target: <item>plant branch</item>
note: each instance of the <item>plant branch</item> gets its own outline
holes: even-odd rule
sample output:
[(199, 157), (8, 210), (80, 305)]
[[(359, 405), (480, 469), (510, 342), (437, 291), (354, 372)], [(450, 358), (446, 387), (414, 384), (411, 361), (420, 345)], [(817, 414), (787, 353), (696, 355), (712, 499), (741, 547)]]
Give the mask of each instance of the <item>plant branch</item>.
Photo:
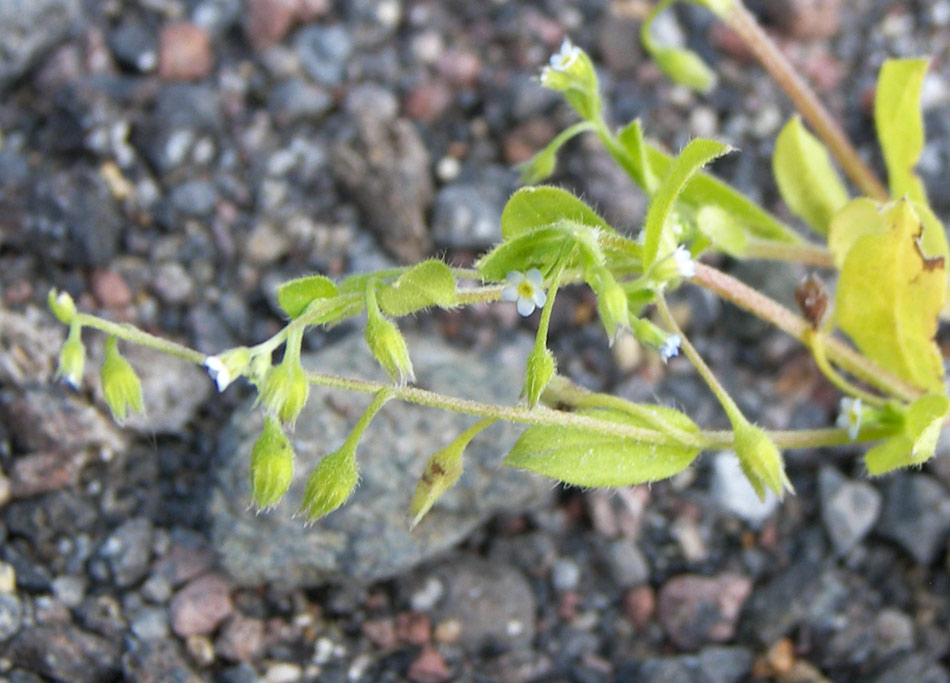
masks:
[(830, 269), (835, 267), (833, 256), (829, 250), (823, 246), (809, 243), (791, 243), (750, 237), (747, 242), (747, 248), (745, 256), (750, 259), (754, 259), (793, 262), (811, 266)]
[(810, 87), (799, 75), (783, 54), (740, 0), (736, 0), (724, 20), (739, 35), (765, 68), (782, 88), (802, 115), (828, 147), (847, 174), (863, 194), (880, 201), (888, 200), (888, 192), (872, 170), (863, 161), (839, 125), (824, 106)]
[[(708, 265), (696, 262), (696, 275), (690, 280), (712, 291), (743, 309), (769, 322), (805, 344), (806, 336), (811, 328), (807, 322), (777, 302), (746, 285), (740, 281)], [(894, 375), (834, 337), (824, 335), (823, 343), (828, 358), (845, 371), (870, 385), (904, 401), (910, 401), (924, 394), (923, 390)]]

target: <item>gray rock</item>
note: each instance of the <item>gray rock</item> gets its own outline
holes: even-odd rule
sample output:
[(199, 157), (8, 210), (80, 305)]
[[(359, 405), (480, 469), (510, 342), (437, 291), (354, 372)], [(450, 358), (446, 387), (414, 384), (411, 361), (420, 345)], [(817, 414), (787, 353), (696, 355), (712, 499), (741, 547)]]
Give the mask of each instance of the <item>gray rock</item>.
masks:
[(177, 683), (195, 683), (202, 680), (189, 666), (173, 639), (163, 639), (143, 641), (129, 638), (130, 642), (121, 660), (122, 672), (125, 680), (147, 683), (157, 683), (161, 681), (173, 681)]
[(331, 26), (313, 26), (300, 30), (295, 39), (295, 47), (302, 65), (308, 74), (319, 83), (326, 86), (338, 86), (342, 81), (346, 64), (352, 52), (352, 42), (349, 34), (343, 26), (335, 25)]
[(150, 520), (139, 517), (127, 521), (117, 528), (104, 542), (99, 554), (108, 562), (115, 584), (121, 588), (126, 588), (142, 580), (149, 569), (154, 530)]
[(514, 173), (498, 167), (487, 167), (474, 177), (464, 178), (439, 190), (434, 203), (432, 222), (432, 236), (439, 245), (454, 248), (484, 248), (500, 240), (500, 218), (507, 199), (514, 187)]
[(69, 34), (80, 14), (80, 4), (78, 0), (15, 0), (0, 3), (0, 71), (0, 93), (21, 77), (46, 54)]
[(433, 195), (429, 152), (416, 127), (408, 119), (391, 120), (390, 96), (372, 97), (376, 89), (363, 89), (354, 93), (345, 105), (355, 125), (347, 128), (339, 143), (334, 146), (331, 157), (333, 173), (357, 204), (370, 228), (388, 251), (404, 262), (413, 263), (422, 259), (430, 250), (431, 242), (425, 214)]
[(446, 586), (444, 595), (433, 611), (433, 618), (436, 623), (455, 619), (461, 626), (458, 644), (469, 652), (478, 652), (489, 646), (503, 650), (516, 650), (528, 647), (534, 638), (536, 626), (536, 606), (534, 594), (523, 574), (508, 564), (467, 559), (454, 560), (437, 567), (433, 572)]
[(11, 638), (20, 630), (23, 614), (22, 604), (15, 594), (0, 594), (0, 643), (4, 642)]
[(53, 591), (58, 600), (65, 606), (69, 608), (77, 607), (86, 596), (87, 580), (84, 576), (65, 575), (54, 578), (51, 583)]
[(144, 22), (133, 16), (125, 16), (114, 30), (108, 34), (108, 44), (117, 61), (124, 67), (142, 72), (149, 72), (155, 69), (158, 63), (158, 46), (156, 33), (148, 29)]
[(156, 607), (151, 607), (140, 610), (131, 620), (130, 626), (133, 634), (138, 638), (142, 640), (153, 640), (167, 638), (169, 633), (169, 619), (167, 609)]
[(914, 558), (919, 564), (926, 565), (934, 561), (950, 530), (950, 497), (944, 487), (931, 477), (923, 474), (908, 474), (902, 473), (892, 477), (886, 488), (884, 509), (876, 531), (892, 540)]
[(751, 670), (753, 662), (753, 653), (743, 647), (708, 647), (694, 655), (658, 658), (641, 661), (618, 673), (617, 680), (634, 680), (646, 683), (733, 683), (743, 679)]
[(647, 559), (638, 546), (626, 539), (619, 539), (609, 543), (604, 552), (604, 558), (610, 574), (616, 584), (623, 588), (627, 588), (648, 582), (650, 575), (650, 567)]
[(316, 121), (332, 107), (334, 101), (332, 97), (325, 89), (298, 78), (292, 78), (281, 83), (269, 91), (268, 107), (278, 123), (282, 125), (288, 125), (303, 121)]
[(561, 558), (556, 561), (551, 570), (551, 582), (556, 591), (563, 592), (572, 591), (577, 588), (581, 577), (581, 568), (576, 562), (569, 558)]
[(176, 210), (186, 215), (193, 216), (206, 216), (212, 213), (217, 202), (218, 196), (217, 191), (213, 183), (205, 180), (195, 179), (184, 182), (172, 189), (171, 196), (171, 201)]
[[(331, 580), (365, 582), (393, 576), (457, 544), (488, 517), (501, 510), (524, 509), (545, 500), (553, 489), (549, 480), (497, 467), (517, 435), (514, 427), (498, 424), (477, 437), (466, 452), (465, 473), (412, 533), (405, 522), (408, 503), (426, 458), (472, 423), (472, 418), (393, 402), (387, 405), (366, 432), (358, 450), (362, 482), (345, 507), (309, 528), (293, 517), (301, 501), (305, 480), (320, 456), (338, 448), (369, 400), (365, 395), (315, 389), (297, 424), (293, 438), (299, 463), (287, 497), (273, 512), (259, 515), (249, 508), (248, 457), (264, 423), (259, 411), (247, 407), (238, 411), (220, 443), (219, 482), (211, 497), (210, 513), (213, 539), (224, 567), (238, 583), (250, 586), (272, 580), (307, 586)], [(469, 354), (432, 339), (407, 335), (419, 386), (489, 402), (514, 403), (523, 370), (520, 354), (501, 354), (496, 358)], [(319, 353), (305, 356), (304, 365), (351, 377), (380, 375), (360, 336), (354, 336)]]
[(916, 683), (949, 683), (950, 679), (947, 669), (923, 653), (911, 653), (897, 660), (882, 670), (872, 679), (872, 683), (905, 683), (909, 681)]
[(763, 587), (756, 590), (747, 604), (743, 624), (756, 639), (764, 645), (773, 644), (803, 622), (829, 623), (848, 601), (852, 595), (835, 569), (809, 559), (803, 559), (775, 577)]
[(848, 552), (864, 538), (877, 521), (881, 505), (881, 495), (870, 483), (848, 480), (832, 467), (823, 467), (819, 474), (819, 485), (821, 500), (821, 512), (823, 523), (837, 554), (842, 555)]
[(5, 655), (16, 665), (55, 680), (79, 683), (98, 683), (105, 680), (114, 680), (121, 650), (116, 644), (106, 639), (70, 626), (38, 626), (21, 631), (10, 643)]

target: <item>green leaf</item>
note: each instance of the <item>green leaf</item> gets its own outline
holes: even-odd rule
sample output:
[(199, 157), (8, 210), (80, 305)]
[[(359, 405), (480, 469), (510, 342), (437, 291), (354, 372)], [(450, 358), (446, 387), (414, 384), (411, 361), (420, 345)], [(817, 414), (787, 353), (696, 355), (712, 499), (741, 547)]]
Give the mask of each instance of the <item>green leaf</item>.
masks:
[(892, 59), (885, 61), (878, 78), (875, 100), (874, 116), (878, 137), (888, 171), (891, 195), (895, 198), (906, 196), (911, 200), (923, 203), (927, 202), (925, 188), (913, 170), (924, 146), (924, 128), (920, 105), (920, 96), (923, 80), (928, 67), (928, 59)]
[(564, 220), (568, 220), (613, 233), (613, 230), (593, 209), (569, 192), (553, 186), (523, 187), (512, 195), (503, 210), (501, 220), (501, 232), (504, 240), (509, 240), (526, 232)]
[(797, 115), (788, 121), (777, 138), (772, 162), (773, 170), (781, 196), (793, 214), (801, 218), (820, 234), (827, 234), (829, 223), (835, 212), (848, 202), (848, 194), (837, 172), (832, 165), (826, 148), (817, 138), (807, 131)]
[(934, 455), (942, 426), (950, 410), (950, 400), (945, 395), (932, 394), (916, 399), (907, 411), (901, 433), (870, 449), (865, 456), (865, 462), (870, 474), (879, 475), (898, 468), (922, 464)]
[(672, 47), (659, 47), (652, 50), (651, 55), (659, 67), (670, 79), (679, 84), (701, 93), (707, 93), (717, 85), (717, 74), (695, 53), (687, 49)]
[(571, 240), (571, 234), (560, 225), (553, 225), (534, 229), (520, 234), (500, 244), (478, 261), (476, 267), (485, 281), (503, 281), (511, 270), (524, 272), (532, 268), (537, 268), (546, 274), (560, 257)]
[[(504, 461), (505, 465), (542, 474), (572, 485), (592, 487), (619, 487), (661, 480), (670, 477), (687, 468), (698, 455), (699, 448), (680, 445), (662, 445), (637, 441), (633, 439), (567, 427), (533, 426), (524, 431)], [(652, 423), (646, 418), (611, 409), (592, 409), (576, 413), (619, 424), (650, 428)], [(700, 430), (688, 417), (673, 409), (654, 405), (643, 405), (642, 409), (690, 434), (697, 434)]]
[(708, 205), (701, 207), (696, 216), (696, 224), (701, 233), (707, 237), (715, 247), (727, 254), (736, 258), (744, 258), (747, 250), (747, 235), (733, 215), (717, 205)]
[(840, 270), (843, 266), (847, 255), (854, 243), (863, 235), (883, 233), (886, 229), (885, 222), (881, 212), (881, 207), (875, 200), (863, 197), (852, 200), (839, 209), (831, 219), (828, 232), (828, 246), (834, 257), (835, 266)]
[(634, 119), (617, 134), (617, 139), (624, 154), (615, 156), (618, 162), (637, 184), (641, 186), (647, 193), (652, 195), (659, 181), (650, 167), (646, 152), (646, 144), (644, 140), (640, 119)]
[(452, 307), (456, 302), (456, 284), (450, 268), (444, 263), (436, 259), (430, 259), (414, 266), (406, 271), (394, 282), (381, 286), (378, 293), (379, 306), (384, 312), (392, 316), (403, 316), (433, 306), (444, 308)]
[(643, 256), (645, 266), (649, 266), (672, 252), (676, 246), (676, 237), (672, 234), (671, 224), (668, 220), (672, 212), (677, 199), (691, 177), (705, 165), (711, 161), (732, 150), (729, 146), (716, 141), (699, 138), (691, 141), (674, 161), (657, 191), (653, 196), (644, 225), (645, 236)]
[(302, 314), (310, 303), (315, 300), (335, 297), (338, 293), (336, 285), (327, 277), (316, 275), (294, 279), (282, 284), (278, 289), (277, 294), (278, 302), (281, 307), (290, 318), (295, 318)]
[[(794, 243), (801, 242), (801, 239), (793, 229), (779, 221), (769, 213), (727, 184), (706, 173), (702, 172), (693, 176), (682, 191), (678, 202), (696, 211), (703, 206), (711, 204), (718, 206), (733, 215), (738, 224), (750, 233), (760, 237)], [(674, 161), (671, 156), (653, 145), (647, 144), (646, 152), (650, 167), (655, 174), (662, 177), (668, 173)]]
[(946, 297), (946, 257), (926, 254), (922, 249), (924, 228), (908, 201), (899, 200), (886, 209), (884, 214), (885, 232), (859, 236), (846, 255), (839, 281), (836, 305), (838, 323), (863, 353), (886, 369), (919, 386), (935, 392), (944, 393), (942, 358), (934, 339), (937, 329), (937, 318)]

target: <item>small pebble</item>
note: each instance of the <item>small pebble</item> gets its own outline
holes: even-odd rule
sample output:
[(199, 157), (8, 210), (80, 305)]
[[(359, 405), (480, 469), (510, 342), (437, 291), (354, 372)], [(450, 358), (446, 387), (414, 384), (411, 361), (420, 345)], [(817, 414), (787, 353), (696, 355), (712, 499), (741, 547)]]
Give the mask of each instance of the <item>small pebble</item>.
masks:
[(299, 665), (286, 662), (278, 662), (270, 665), (266, 671), (263, 679), (264, 683), (295, 683), (301, 679), (303, 675), (303, 671)]
[(16, 575), (14, 567), (10, 564), (5, 562), (0, 562), (0, 594), (13, 594), (16, 590)]
[(552, 585), (557, 591), (562, 592), (570, 591), (575, 589), (580, 581), (581, 571), (577, 563), (571, 559), (567, 558), (561, 558), (555, 562), (551, 570), (551, 579)]

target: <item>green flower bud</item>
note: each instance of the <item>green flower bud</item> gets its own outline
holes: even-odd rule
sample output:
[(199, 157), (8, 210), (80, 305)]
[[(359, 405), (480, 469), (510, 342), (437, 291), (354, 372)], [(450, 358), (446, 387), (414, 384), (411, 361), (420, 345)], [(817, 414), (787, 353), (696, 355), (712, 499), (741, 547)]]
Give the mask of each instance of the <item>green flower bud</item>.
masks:
[(623, 288), (606, 268), (599, 268), (594, 271), (588, 280), (597, 297), (597, 303), (598, 313), (605, 328), (611, 345), (620, 335), (622, 331), (631, 327), (627, 295)]
[(522, 395), (526, 400), (529, 407), (534, 407), (538, 402), (543, 391), (555, 373), (555, 359), (549, 350), (543, 346), (536, 345), (528, 358)]
[(305, 373), (297, 357), (284, 359), (279, 365), (272, 368), (266, 375), (259, 399), (267, 412), (278, 417), (283, 424), (294, 425), (308, 398), (310, 386)]
[(208, 356), (203, 364), (208, 373), (216, 384), (218, 391), (222, 392), (233, 381), (246, 373), (251, 362), (251, 355), (248, 347), (236, 347), (216, 356)]
[(430, 457), (416, 487), (409, 506), (410, 528), (415, 527), (427, 513), (439, 498), (457, 482), (463, 471), (463, 452), (474, 437), (484, 429), (494, 423), (494, 419), (484, 419), (467, 429), (447, 446)]
[(354, 447), (346, 443), (343, 448), (324, 457), (317, 465), (307, 480), (303, 499), (299, 513), (305, 517), (308, 522), (313, 522), (342, 506), (357, 486), (359, 476)]
[(671, 334), (665, 331), (647, 319), (637, 318), (631, 318), (631, 324), (633, 333), (639, 341), (657, 350), (664, 363), (679, 354), (682, 340), (678, 334)]
[(370, 310), (368, 315), (365, 333), (365, 337), (373, 356), (397, 386), (403, 386), (414, 381), (414, 371), (405, 340), (395, 323), (377, 312)]
[(673, 81), (701, 93), (708, 93), (717, 84), (717, 74), (707, 66), (703, 60), (693, 52), (685, 49), (670, 47), (658, 47), (653, 51), (652, 56), (663, 72)]
[(734, 426), (734, 448), (742, 470), (760, 498), (764, 500), (766, 488), (771, 489), (781, 500), (786, 490), (794, 494), (792, 485), (786, 474), (781, 453), (763, 429), (745, 422)]
[(593, 120), (599, 116), (601, 105), (596, 74), (592, 63), (588, 55), (578, 47), (573, 45), (569, 39), (565, 39), (558, 53), (551, 57), (548, 65), (543, 68), (540, 80), (544, 87), (564, 93), (565, 98), (584, 120)]
[(253, 504), (260, 509), (267, 509), (276, 505), (287, 491), (293, 478), (294, 460), (294, 452), (290, 441), (275, 418), (268, 416), (265, 421), (264, 429), (252, 448), (250, 463), (250, 485)]
[(106, 345), (105, 357), (101, 370), (101, 381), (104, 398), (112, 413), (115, 420), (120, 423), (125, 420), (129, 408), (138, 413), (144, 412), (144, 406), (140, 381), (133, 368), (117, 349), (117, 338), (111, 335), (107, 340)]
[(519, 182), (524, 185), (533, 185), (541, 182), (550, 176), (554, 171), (556, 167), (556, 161), (557, 147), (549, 145), (535, 154), (532, 158), (525, 162), (518, 165), (519, 177)]
[(67, 325), (71, 324), (76, 313), (76, 306), (71, 296), (66, 292), (59, 292), (55, 288), (50, 290), (48, 297), (48, 306), (59, 321)]
[(61, 378), (74, 389), (78, 389), (81, 383), (84, 369), (86, 352), (81, 339), (81, 327), (77, 325), (71, 325), (69, 334), (60, 351), (57, 370), (55, 375), (57, 379)]

